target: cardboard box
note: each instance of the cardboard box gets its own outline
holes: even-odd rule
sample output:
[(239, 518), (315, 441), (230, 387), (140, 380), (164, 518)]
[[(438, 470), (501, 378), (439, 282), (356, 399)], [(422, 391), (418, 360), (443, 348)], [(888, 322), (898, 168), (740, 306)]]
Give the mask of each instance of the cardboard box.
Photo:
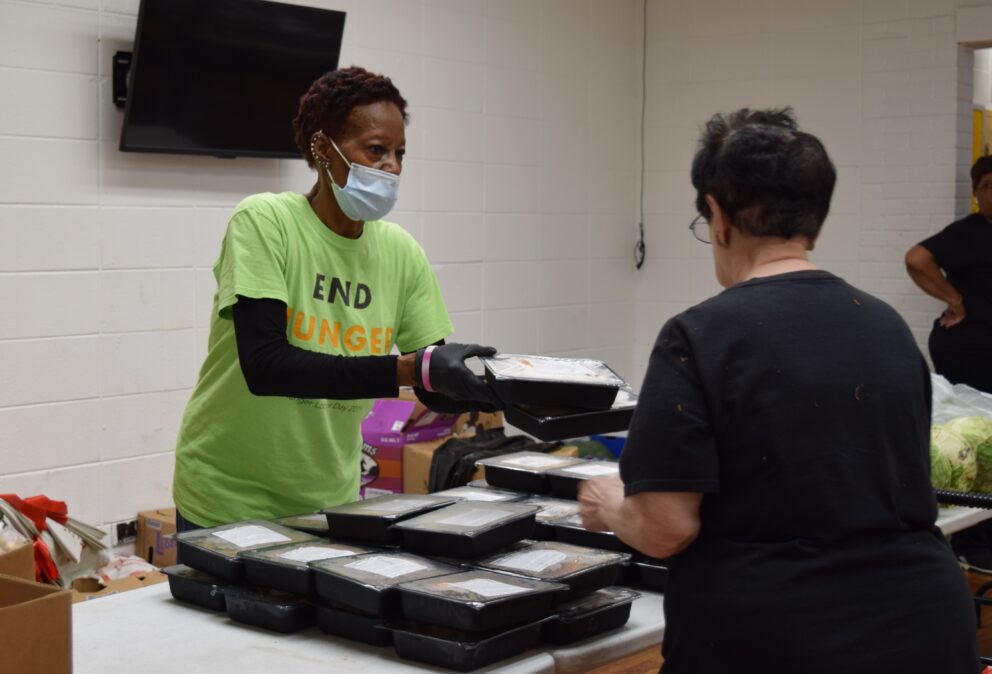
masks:
[(36, 580), (34, 553), (33, 545), (30, 543), (26, 543), (8, 552), (0, 554), (0, 575), (6, 575), (30, 581)]
[(137, 576), (131, 576), (110, 581), (104, 584), (93, 578), (79, 578), (73, 581), (71, 590), (72, 604), (145, 587), (166, 581), (169, 577), (159, 571)]
[(31, 674), (69, 674), (72, 669), (71, 611), (70, 592), (53, 586), (4, 575), (0, 575), (0, 663), (4, 672)]
[(160, 568), (176, 564), (177, 560), (177, 546), (171, 535), (176, 534), (176, 508), (171, 508), (140, 512), (137, 516), (137, 530), (135, 544), (136, 555)]

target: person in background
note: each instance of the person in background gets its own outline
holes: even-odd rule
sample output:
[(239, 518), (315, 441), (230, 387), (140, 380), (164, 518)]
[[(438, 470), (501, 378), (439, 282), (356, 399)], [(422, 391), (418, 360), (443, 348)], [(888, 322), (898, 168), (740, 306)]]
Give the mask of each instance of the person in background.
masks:
[[(906, 253), (905, 262), (910, 277), (926, 293), (946, 303), (946, 308), (934, 322), (927, 344), (934, 370), (953, 384), (961, 383), (992, 394), (992, 156), (982, 156), (971, 166), (971, 182), (979, 211), (952, 223), (936, 234), (914, 246)], [(962, 564), (977, 571), (992, 574), (992, 522), (984, 522), (951, 536), (952, 546)]]
[[(297, 147), (318, 178), (309, 193), (254, 194), (241, 202), (231, 216), (214, 272), (217, 283), (206, 359), (184, 414), (177, 442), (173, 491), (179, 531), (248, 519), (265, 519), (311, 512), (358, 498), (362, 440), (359, 427), (374, 398), (397, 396), (399, 386), (414, 386), (422, 402), (438, 412), (496, 408), (501, 402), (463, 363), (469, 357), (495, 354), (494, 348), (443, 343), (453, 330), (432, 268), (418, 243), (399, 226), (382, 220), (396, 202), (405, 150), (406, 101), (388, 78), (354, 66), (328, 72), (315, 81), (302, 97), (293, 126)], [(394, 345), (403, 355), (390, 355)]]
[(965, 578), (935, 524), (937, 509), (929, 479), (930, 383), (928, 368), (907, 325), (890, 306), (814, 265), (808, 257), (828, 212), (837, 174), (819, 139), (798, 129), (791, 110), (741, 110), (708, 121), (691, 168), (699, 215), (689, 226), (698, 239), (711, 244), (716, 276), (725, 291), (667, 321), (655, 343), (620, 462), (620, 478), (585, 481), (580, 492), (583, 522), (590, 530), (611, 530), (641, 553), (669, 560), (662, 673), (715, 674), (735, 670), (797, 674), (861, 674), (868, 672), (972, 674), (978, 669), (975, 618)]

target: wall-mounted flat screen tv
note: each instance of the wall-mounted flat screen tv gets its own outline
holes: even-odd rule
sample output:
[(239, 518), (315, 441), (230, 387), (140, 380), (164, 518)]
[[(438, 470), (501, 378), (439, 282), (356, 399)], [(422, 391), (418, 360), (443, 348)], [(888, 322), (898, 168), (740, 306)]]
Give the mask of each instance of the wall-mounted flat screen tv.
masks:
[(120, 143), (120, 151), (205, 154), (223, 157), (247, 156), (298, 158), (291, 125), (301, 96), (318, 76), (338, 66), (346, 13), (261, 0), (141, 0)]

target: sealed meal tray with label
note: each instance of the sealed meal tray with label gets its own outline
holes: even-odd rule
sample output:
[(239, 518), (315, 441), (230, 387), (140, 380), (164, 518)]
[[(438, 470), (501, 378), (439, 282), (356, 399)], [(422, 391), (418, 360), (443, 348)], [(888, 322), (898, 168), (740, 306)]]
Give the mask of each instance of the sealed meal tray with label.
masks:
[(572, 591), (559, 596), (557, 600), (565, 600), (609, 586), (616, 582), (624, 564), (631, 557), (627, 554), (553, 541), (523, 541), (509, 549), (474, 562), (473, 565), (490, 570), (567, 584)]
[(577, 501), (568, 499), (561, 499), (553, 497), (536, 495), (524, 499), (518, 502), (523, 505), (531, 505), (540, 508), (535, 517), (535, 526), (532, 538), (539, 540), (555, 540), (554, 527), (550, 524), (555, 520), (578, 514), (581, 506)]
[(365, 554), (373, 552), (371, 548), (341, 543), (333, 543), (326, 541), (295, 543), (241, 552), (238, 556), (244, 561), (246, 578), (249, 584), (300, 594), (309, 594), (312, 590), (312, 573), (308, 565), (312, 561)]
[(458, 567), (404, 552), (382, 552), (362, 555), (351, 558), (330, 559), (311, 562), (310, 567), (314, 574), (314, 586), (316, 595), (325, 603), (372, 616), (388, 616), (397, 613), (399, 602), (395, 589), (400, 583), (459, 572)]
[(588, 460), (583, 463), (566, 466), (558, 469), (548, 470), (547, 475), (552, 495), (560, 498), (573, 499), (577, 498), (578, 487), (581, 482), (588, 479), (619, 476), (619, 465), (616, 461)]
[(608, 410), (577, 410), (556, 406), (532, 406), (508, 405), (504, 411), (505, 419), (515, 427), (543, 441), (554, 441), (587, 436), (625, 431), (629, 427), (638, 398), (629, 385), (625, 384), (618, 392), (613, 404)]
[(573, 515), (548, 523), (554, 528), (556, 540), (582, 546), (627, 553), (634, 553), (635, 551), (624, 543), (611, 531), (599, 531), (595, 532), (587, 530), (583, 525), (581, 515)]
[(559, 645), (570, 644), (621, 627), (627, 623), (633, 602), (641, 595), (631, 590), (619, 587), (609, 587), (558, 606), (556, 610), (557, 615), (551, 620), (545, 623), (542, 629), (542, 640)]
[(543, 618), (550, 614), (556, 593), (567, 591), (567, 585), (476, 569), (452, 575), (404, 583), (399, 586), (403, 615), (410, 620), (474, 632), (501, 629)]
[(541, 452), (526, 450), (481, 459), (477, 463), (485, 468), (486, 481), (490, 486), (536, 494), (547, 493), (550, 489), (550, 484), (546, 472), (584, 462), (583, 459)]
[(321, 512), (317, 512), (280, 518), (273, 520), (275, 523), (302, 531), (325, 538), (329, 536), (329, 529), (326, 516)]
[(402, 658), (459, 671), (471, 671), (519, 654), (538, 644), (542, 625), (548, 618), (504, 630), (474, 633), (437, 626), (412, 623), (389, 623), (397, 656)]
[(300, 542), (317, 542), (323, 540), (315, 536), (270, 522), (251, 520), (175, 534), (180, 560), (186, 565), (231, 582), (238, 582), (244, 578), (244, 561), (238, 557), (239, 552), (281, 544)]
[(530, 536), (533, 530), (537, 507), (505, 502), (487, 502), (469, 501), (455, 504), (396, 524), (394, 528), (401, 533), (404, 548), (421, 554), (447, 556), (463, 559), (476, 557), (493, 552), (504, 546)]
[(316, 619), (318, 628), (326, 633), (377, 646), (386, 646), (392, 644), (392, 633), (385, 627), (387, 618), (370, 616), (341, 608), (318, 603), (316, 607)]
[(455, 499), (459, 501), (486, 501), (490, 502), (511, 501), (517, 501), (526, 496), (527, 494), (516, 491), (505, 490), (493, 488), (480, 488), (469, 486), (463, 486), (434, 492), (431, 495)]
[(175, 599), (217, 611), (225, 611), (226, 607), (224, 591), (230, 585), (228, 582), (182, 564), (178, 564), (166, 567), (161, 570), (168, 578), (170, 592)]
[(592, 410), (605, 410), (611, 407), (624, 381), (604, 363), (596, 360), (509, 354), (499, 354), (482, 360), (486, 368), (485, 376), (486, 380), (503, 402), (509, 405), (524, 405), (547, 406)]
[(453, 503), (456, 499), (430, 495), (410, 494), (390, 494), (352, 502), (324, 510), (330, 531), (332, 537), (373, 543), (395, 543), (398, 537), (389, 529), (392, 525), (402, 520), (422, 514)]
[(255, 588), (244, 586), (230, 586), (225, 593), (228, 616), (235, 621), (278, 632), (291, 633), (315, 625), (315, 607), (306, 597), (265, 588)]

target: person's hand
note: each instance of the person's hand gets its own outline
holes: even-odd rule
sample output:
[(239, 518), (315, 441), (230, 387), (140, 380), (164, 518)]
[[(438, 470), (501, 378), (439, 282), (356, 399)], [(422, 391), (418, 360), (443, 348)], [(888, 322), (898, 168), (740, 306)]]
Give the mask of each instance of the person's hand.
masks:
[(613, 519), (609, 516), (619, 509), (624, 498), (624, 485), (619, 476), (592, 478), (582, 481), (579, 486), (578, 499), (581, 507), (580, 512), (584, 528), (590, 531), (610, 531), (614, 528), (608, 524), (606, 520)]
[(950, 328), (962, 322), (966, 316), (965, 308), (962, 300), (954, 304), (948, 303), (948, 305), (938, 321), (941, 326), (945, 328)]
[(415, 363), (415, 385), (430, 391), (434, 391), (454, 400), (479, 402), (494, 409), (501, 409), (505, 406), (488, 385), (465, 365), (465, 360), (472, 357), (489, 357), (496, 354), (496, 348), (472, 344), (462, 344), (453, 343), (428, 347), (417, 351)]

